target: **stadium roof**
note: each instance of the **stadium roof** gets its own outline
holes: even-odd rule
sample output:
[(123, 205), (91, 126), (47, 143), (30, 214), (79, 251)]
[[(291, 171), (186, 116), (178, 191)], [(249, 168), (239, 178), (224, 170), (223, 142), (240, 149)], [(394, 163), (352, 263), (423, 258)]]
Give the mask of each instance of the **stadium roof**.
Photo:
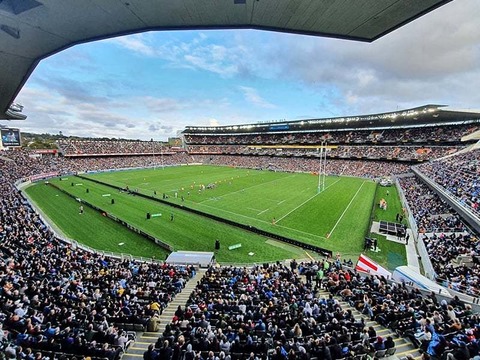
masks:
[(84, 0), (0, 0), (0, 114), (0, 118), (11, 119), (21, 119), (26, 117), (10, 105), (40, 60), (74, 45), (106, 38), (152, 30), (205, 29), (249, 28), (323, 36), (370, 42), (451, 1), (450, 0), (296, 0)]
[(281, 133), (320, 131), (357, 129), (391, 128), (400, 127), (422, 127), (442, 124), (444, 125), (471, 122), (480, 122), (480, 111), (460, 111), (456, 110), (442, 109), (446, 105), (435, 105), (431, 104), (414, 108), (384, 113), (327, 118), (315, 119), (308, 119), (289, 121), (284, 121), (264, 122), (253, 124), (245, 124), (222, 126), (187, 126), (183, 133), (186, 134), (200, 134), (204, 135), (227, 134), (243, 134), (269, 132), (274, 132)]

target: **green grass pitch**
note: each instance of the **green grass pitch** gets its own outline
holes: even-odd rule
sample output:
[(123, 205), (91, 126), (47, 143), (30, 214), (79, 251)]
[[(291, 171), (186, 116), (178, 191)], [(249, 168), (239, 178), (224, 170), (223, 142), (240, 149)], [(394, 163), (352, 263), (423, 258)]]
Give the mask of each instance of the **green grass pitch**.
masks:
[[(334, 251), (354, 260), (363, 249), (363, 240), (368, 230), (376, 184), (370, 180), (345, 177), (326, 177), (324, 192), (317, 193), (318, 177), (310, 174), (288, 173), (209, 166), (185, 166), (101, 173), (88, 175), (93, 179), (134, 190), (162, 198), (164, 193), (168, 197), (167, 201), (226, 218)], [(50, 181), (66, 191), (95, 205), (150, 234), (170, 244), (177, 250), (194, 250), (213, 251), (214, 241), (218, 238), (223, 246), (216, 254), (217, 261), (239, 263), (272, 261), (295, 257), (305, 258), (304, 252), (293, 247), (178, 209), (136, 196), (119, 192), (110, 187), (70, 176), (66, 182), (55, 178)], [(74, 203), (73, 208), (61, 205), (44, 210), (63, 230), (63, 226), (53, 212), (68, 214), (78, 221), (78, 203), (63, 197), (61, 203)], [(55, 197), (60, 192), (48, 186), (36, 185), (26, 191), (43, 208), (41, 198)], [(134, 244), (139, 240), (126, 230), (122, 229), (131, 239), (121, 242)], [(139, 245), (137, 249), (129, 250), (133, 255), (149, 256), (139, 251), (144, 245)], [(162, 216), (146, 220), (146, 212), (153, 214), (161, 212)], [(69, 227), (72, 232), (68, 235), (83, 242), (88, 241), (75, 235), (75, 230)], [(241, 242), (242, 248), (229, 251), (227, 247)], [(91, 230), (108, 226), (104, 223), (90, 226)], [(390, 252), (390, 244), (386, 241), (385, 250)], [(100, 249), (102, 244), (87, 244)], [(393, 249), (402, 257), (402, 249)], [(388, 261), (382, 258), (382, 264), (388, 266)], [(84, 184), (72, 187), (71, 182)], [(381, 255), (370, 254), (373, 260)], [(142, 238), (140, 244), (151, 241)], [(111, 205), (111, 198), (115, 198), (115, 204)], [(106, 236), (94, 235), (96, 239)], [(125, 251), (126, 247), (115, 251)], [(157, 257), (164, 256), (161, 251)], [(36, 194), (45, 191), (44, 195)], [(110, 193), (111, 197), (103, 196)]]
[(150, 258), (154, 256), (158, 259), (164, 259), (167, 254), (167, 252), (152, 242), (147, 240), (138, 234), (128, 231), (122, 226), (84, 205), (84, 214), (80, 215), (79, 210), (80, 204), (55, 188), (39, 183), (35, 186), (29, 187), (26, 191), (28, 195), (56, 225), (65, 235), (79, 242), (99, 250), (129, 254)]

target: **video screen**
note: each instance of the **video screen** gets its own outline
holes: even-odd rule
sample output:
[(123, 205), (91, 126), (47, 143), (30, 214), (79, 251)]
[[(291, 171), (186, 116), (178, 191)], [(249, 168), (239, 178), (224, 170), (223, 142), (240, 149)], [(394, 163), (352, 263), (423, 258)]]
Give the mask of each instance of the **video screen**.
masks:
[(4, 147), (15, 146), (21, 146), (21, 142), (20, 133), (19, 129), (1, 129), (1, 132), (2, 144)]

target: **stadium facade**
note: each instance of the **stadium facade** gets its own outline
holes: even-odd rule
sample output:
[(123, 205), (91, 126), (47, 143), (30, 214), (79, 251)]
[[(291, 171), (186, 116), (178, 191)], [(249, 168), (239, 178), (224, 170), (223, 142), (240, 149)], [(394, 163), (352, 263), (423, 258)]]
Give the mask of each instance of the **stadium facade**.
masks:
[(217, 135), (226, 134), (239, 135), (265, 133), (291, 133), (336, 131), (381, 130), (409, 128), (454, 125), (476, 123), (480, 121), (480, 112), (476, 111), (471, 111), (453, 110), (445, 109), (446, 105), (434, 105), (430, 104), (414, 108), (383, 113), (326, 118), (297, 120), (293, 121), (276, 121), (251, 124), (247, 124), (223, 126), (187, 126), (182, 134), (197, 135)]

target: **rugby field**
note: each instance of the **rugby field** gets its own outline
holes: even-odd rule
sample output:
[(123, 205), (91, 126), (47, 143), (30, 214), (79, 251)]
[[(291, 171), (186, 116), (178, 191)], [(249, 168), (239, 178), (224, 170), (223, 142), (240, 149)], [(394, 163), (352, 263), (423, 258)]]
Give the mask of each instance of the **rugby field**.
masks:
[[(368, 231), (375, 193), (376, 184), (370, 180), (347, 177), (326, 177), (323, 191), (318, 192), (318, 176), (298, 173), (288, 173), (198, 165), (122, 171), (91, 174), (86, 177), (110, 184), (167, 200), (172, 203), (195, 209), (330, 250), (342, 253), (343, 257), (355, 259), (362, 250), (364, 237)], [(173, 246), (177, 250), (196, 250), (213, 251), (214, 240), (219, 239), (222, 245), (216, 256), (218, 261), (239, 263), (272, 261), (295, 257), (305, 257), (304, 252), (292, 247), (192, 213), (124, 192), (85, 179), (69, 176), (67, 180), (52, 179), (51, 182), (65, 191), (92, 204)], [(59, 196), (51, 186), (39, 185), (26, 190), (56, 223), (58, 216), (53, 213), (54, 209), (76, 223), (83, 219), (78, 213), (78, 204), (74, 200)], [(96, 227), (101, 228), (107, 226), (103, 224), (82, 226), (92, 230), (92, 238)], [(163, 215), (146, 220), (146, 212)], [(42, 199), (56, 204), (48, 209), (42, 203)], [(243, 247), (229, 251), (228, 246), (241, 243)], [(48, 189), (44, 195), (36, 194), (35, 188)], [(72, 202), (76, 205), (67, 207), (61, 204)], [(69, 236), (75, 238), (75, 234), (68, 232)], [(57, 223), (58, 227), (68, 226)], [(163, 251), (156, 256), (164, 256)], [(127, 241), (135, 243), (137, 239)], [(110, 204), (113, 197), (115, 204)]]

